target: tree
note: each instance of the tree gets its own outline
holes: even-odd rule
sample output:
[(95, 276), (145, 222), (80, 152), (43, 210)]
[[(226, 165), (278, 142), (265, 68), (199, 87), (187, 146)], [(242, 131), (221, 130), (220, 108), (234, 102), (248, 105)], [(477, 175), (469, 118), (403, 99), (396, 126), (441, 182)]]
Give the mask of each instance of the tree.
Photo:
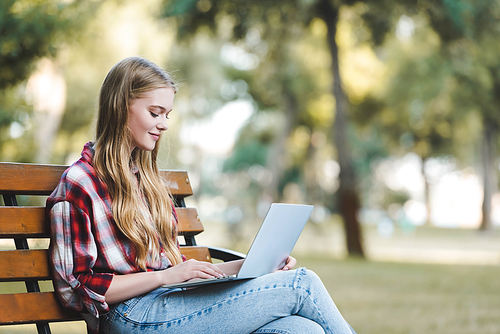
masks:
[[(39, 61), (44, 58), (54, 59), (59, 49), (65, 45), (71, 37), (77, 37), (87, 19), (99, 5), (98, 1), (94, 2), (45, 0), (24, 0), (20, 1), (10, 0), (0, 2), (0, 33), (2, 37), (0, 41), (0, 149), (7, 145), (8, 156), (20, 160), (30, 161), (37, 150), (36, 145), (28, 135), (21, 136), (24, 132), (23, 126), (32, 118), (33, 108), (32, 103), (25, 99), (25, 82), (35, 69)], [(24, 150), (16, 150), (13, 143), (8, 144), (13, 138), (15, 142), (23, 141)], [(49, 123), (54, 124), (59, 122), (60, 115), (56, 120), (52, 119)], [(50, 131), (56, 131), (57, 127)]]
[(33, 69), (35, 61), (43, 57), (53, 57), (69, 35), (80, 27), (83, 22), (82, 15), (91, 5), (82, 5), (80, 1), (70, 2), (49, 0), (31, 1), (3, 0), (0, 5), (0, 34), (2, 38), (0, 42), (0, 90), (16, 85), (26, 79)]
[[(430, 75), (434, 79), (440, 75), (448, 81), (435, 91), (440, 92), (449, 99), (447, 109), (452, 111), (447, 118), (427, 125), (431, 130), (422, 139), (427, 141), (428, 152), (419, 152), (424, 161), (431, 154), (438, 154), (444, 151), (450, 152), (450, 139), (443, 135), (446, 131), (452, 133), (458, 120), (468, 121), (465, 115), (478, 112), (483, 121), (482, 159), (484, 192), (483, 207), (483, 219), (480, 229), (486, 230), (491, 228), (491, 197), (497, 186), (495, 167), (496, 142), (498, 138), (498, 129), (500, 125), (497, 107), (500, 101), (500, 75), (500, 62), (497, 56), (499, 50), (497, 41), (499, 37), (500, 2), (496, 1), (472, 1), (466, 0), (446, 1), (411, 0), (413, 1), (366, 1), (369, 7), (365, 16), (365, 22), (372, 28), (374, 44), (381, 44), (389, 31), (404, 13), (418, 19), (424, 19), (438, 37), (438, 42), (423, 48), (423, 50), (430, 48), (435, 51), (433, 55), (420, 58), (421, 64), (431, 69)], [(410, 93), (422, 78), (409, 76), (402, 80), (406, 83), (395, 90), (394, 95), (398, 95), (397, 91)], [(386, 16), (370, 14), (384, 12)], [(442, 121), (446, 122), (450, 125), (441, 127)], [(403, 72), (397, 75), (401, 78), (405, 75)], [(415, 142), (419, 140), (413, 131)], [(436, 41), (432, 37), (427, 41)], [(442, 131), (446, 127), (451, 129)]]
[[(352, 2), (335, 2), (335, 6), (327, 0), (314, 1), (307, 3), (300, 1), (278, 1), (272, 2), (262, 1), (242, 2), (238, 1), (220, 2), (212, 2), (208, 0), (200, 1), (175, 1), (165, 8), (168, 16), (179, 15), (179, 32), (180, 36), (190, 33), (195, 33), (199, 27), (206, 26), (214, 31), (218, 29), (217, 20), (229, 16), (234, 23), (232, 27), (232, 37), (237, 40), (244, 39), (248, 31), (257, 27), (263, 31), (262, 36), (267, 41), (276, 40), (277, 50), (284, 45), (284, 41), (290, 40), (295, 37), (296, 30), (301, 29), (309, 24), (315, 16), (324, 20), (328, 28), (328, 42), (332, 60), (332, 67), (333, 85), (332, 92), (335, 97), (336, 103), (334, 128), (332, 131), (335, 135), (335, 144), (341, 169), (338, 196), (345, 227), (347, 248), (350, 255), (364, 256), (361, 239), (361, 232), (357, 216), (360, 205), (355, 175), (351, 159), (346, 131), (347, 125), (346, 112), (347, 102), (342, 89), (341, 77), (339, 72), (337, 47), (335, 39), (336, 27), (340, 6), (344, 3)], [(282, 87), (281, 93), (286, 112), (292, 113), (287, 118), (287, 125), (296, 119), (295, 98), (287, 84), (286, 71), (286, 63), (282, 64), (276, 74), (278, 78), (273, 81)], [(286, 137), (291, 128), (286, 125), (282, 139)], [(278, 35), (273, 27), (280, 27)], [(275, 35), (267, 35), (271, 31)], [(284, 82), (279, 80), (285, 78)]]

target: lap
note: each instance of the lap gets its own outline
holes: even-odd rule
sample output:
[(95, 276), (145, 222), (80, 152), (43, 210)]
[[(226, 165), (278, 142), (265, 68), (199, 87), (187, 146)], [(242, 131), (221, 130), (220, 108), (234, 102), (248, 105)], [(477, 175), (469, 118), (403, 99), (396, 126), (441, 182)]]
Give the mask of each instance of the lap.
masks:
[(216, 284), (184, 291), (173, 291), (168, 289), (160, 288), (149, 293), (129, 300), (114, 307), (103, 323), (103, 329), (133, 333), (150, 329), (162, 333), (178, 332), (187, 333), (198, 333), (201, 327), (205, 333), (233, 332), (238, 333), (250, 333), (263, 326), (280, 318), (290, 316), (297, 303), (288, 291), (294, 289), (298, 281), (309, 272), (302, 268), (295, 271), (279, 272), (247, 281)]

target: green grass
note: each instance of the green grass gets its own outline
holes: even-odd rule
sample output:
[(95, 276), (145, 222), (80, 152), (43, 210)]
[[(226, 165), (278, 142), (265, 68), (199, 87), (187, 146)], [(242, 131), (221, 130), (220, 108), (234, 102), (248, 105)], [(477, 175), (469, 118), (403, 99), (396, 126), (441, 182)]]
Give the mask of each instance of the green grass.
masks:
[[(299, 264), (315, 271), (322, 279), (343, 315), (359, 334), (415, 334), (420, 333), (430, 334), (434, 333), (445, 334), (500, 333), (500, 266), (474, 266), (452, 265), (415, 264), (376, 262), (359, 260), (340, 260), (328, 259), (312, 256), (302, 256), (298, 258)], [(85, 333), (85, 326), (62, 323), (51, 325), (54, 333)], [(0, 333), (36, 333), (34, 326), (0, 327)]]
[(402, 333), (450, 334), (493, 333), (500, 333), (500, 288), (498, 282), (500, 275), (500, 266), (474, 266), (391, 263), (363, 261), (359, 260), (328, 260), (311, 257), (299, 258), (299, 263), (315, 271), (323, 280), (334, 300), (344, 316), (358, 333), (383, 334)]

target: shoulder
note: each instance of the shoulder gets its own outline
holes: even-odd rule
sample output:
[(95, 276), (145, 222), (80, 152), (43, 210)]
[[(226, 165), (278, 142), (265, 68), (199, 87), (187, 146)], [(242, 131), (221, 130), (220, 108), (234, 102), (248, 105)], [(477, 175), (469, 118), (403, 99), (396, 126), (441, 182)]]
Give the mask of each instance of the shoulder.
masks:
[(81, 158), (67, 169), (63, 174), (56, 188), (47, 200), (47, 208), (51, 207), (57, 203), (62, 201), (66, 201), (76, 205), (79, 207), (86, 207), (93, 198), (106, 196), (105, 185), (98, 177), (96, 172), (90, 163), (84, 159)]
[(93, 167), (90, 163), (81, 158), (66, 170), (61, 177), (60, 184), (63, 183), (71, 186), (76, 185), (83, 187), (90, 186), (100, 182), (96, 172)]
[(81, 153), (81, 157), (66, 170), (62, 175), (57, 187), (64, 190), (71, 189), (75, 187), (83, 187), (81, 188), (91, 187), (101, 183), (94, 168), (92, 163), (95, 150), (94, 149), (94, 143), (88, 142), (84, 147)]
[(97, 187), (101, 187), (102, 183), (98, 177), (96, 172), (90, 163), (81, 158), (67, 169), (63, 174), (59, 182), (58, 187), (62, 187), (66, 188), (66, 190), (70, 189), (79, 188), (90, 191)]

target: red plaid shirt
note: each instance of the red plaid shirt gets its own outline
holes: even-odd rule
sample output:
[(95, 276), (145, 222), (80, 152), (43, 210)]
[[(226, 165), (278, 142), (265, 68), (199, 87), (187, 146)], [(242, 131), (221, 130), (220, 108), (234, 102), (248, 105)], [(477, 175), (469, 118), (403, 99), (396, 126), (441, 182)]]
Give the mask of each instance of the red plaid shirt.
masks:
[[(92, 143), (87, 143), (82, 152), (82, 157), (65, 171), (57, 187), (47, 200), (46, 209), (51, 228), (50, 263), (52, 268), (55, 290), (64, 307), (80, 311), (86, 320), (89, 333), (97, 333), (99, 328), (99, 315), (109, 311), (104, 296), (115, 274), (126, 274), (143, 271), (135, 262), (136, 257), (135, 248), (130, 240), (126, 238), (116, 225), (112, 214), (111, 199), (106, 186), (98, 177), (92, 165), (93, 150)], [(162, 249), (159, 262), (153, 263), (149, 256), (148, 270), (157, 270), (169, 268), (170, 264)], [(173, 210), (172, 223), (177, 225), (177, 216)]]

